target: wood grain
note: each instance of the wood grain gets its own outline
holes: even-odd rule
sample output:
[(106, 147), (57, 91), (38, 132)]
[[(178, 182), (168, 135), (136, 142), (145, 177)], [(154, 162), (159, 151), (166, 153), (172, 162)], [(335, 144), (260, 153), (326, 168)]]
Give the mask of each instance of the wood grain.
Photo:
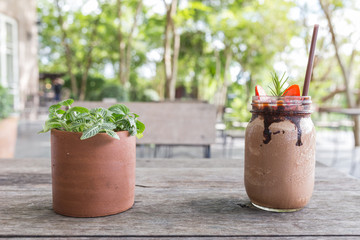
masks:
[(255, 209), (250, 205), (243, 186), (243, 169), (241, 160), (215, 159), (138, 159), (135, 204), (132, 209), (120, 214), (101, 218), (71, 218), (58, 215), (52, 212), (50, 163), (48, 159), (13, 159), (0, 161), (0, 237), (62, 237), (66, 238), (73, 237), (86, 239), (94, 237), (130, 237), (137, 238), (148, 237), (165, 239), (175, 237), (182, 239), (193, 236), (209, 239), (219, 237), (227, 239), (244, 238), (258, 238), (265, 239), (276, 236), (286, 240), (306, 237), (306, 239), (344, 239), (360, 237), (360, 181), (356, 179), (319, 164), (316, 168), (316, 177), (315, 190), (310, 204), (301, 211), (293, 213), (269, 213)]

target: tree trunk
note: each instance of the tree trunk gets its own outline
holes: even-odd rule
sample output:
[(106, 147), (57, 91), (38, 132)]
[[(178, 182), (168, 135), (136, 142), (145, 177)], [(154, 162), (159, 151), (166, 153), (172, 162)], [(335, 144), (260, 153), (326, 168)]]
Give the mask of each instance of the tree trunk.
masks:
[(118, 32), (119, 50), (119, 81), (124, 87), (125, 83), (125, 76), (124, 78), (125, 72), (125, 62), (126, 64), (125, 55), (126, 57), (125, 50), (126, 46), (124, 40), (121, 28), (122, 23), (121, 19), (122, 15), (121, 6), (122, 3), (121, 0), (117, 0), (117, 12), (119, 23)]
[(230, 64), (232, 60), (232, 52), (230, 48), (231, 47), (226, 47), (224, 52), (225, 54), (225, 64), (224, 68), (223, 85), (222, 83), (219, 99), (219, 103), (217, 111), (218, 117), (218, 118), (222, 119), (222, 115), (223, 115), (226, 102), (227, 98), (227, 91), (228, 87), (230, 84), (228, 77)]
[(56, 5), (58, 12), (58, 23), (60, 27), (62, 33), (61, 37), (62, 45), (64, 46), (65, 50), (65, 54), (67, 70), (71, 83), (71, 92), (73, 96), (73, 97), (77, 97), (78, 93), (77, 82), (72, 70), (72, 61), (71, 63), (72, 56), (72, 52), (70, 47), (67, 41), (68, 38), (66, 29), (64, 27), (64, 20), (62, 15), (62, 11), (59, 4), (59, 0), (56, 0)]
[(219, 52), (216, 48), (214, 52), (216, 63), (215, 75), (216, 85), (216, 90), (214, 96), (214, 105), (216, 106), (217, 110), (217, 116), (219, 111), (218, 107), (220, 104), (220, 100), (221, 84), (221, 79), (220, 75), (221, 71), (221, 64)]
[[(175, 100), (175, 94), (177, 71), (177, 67), (178, 57), (180, 45), (180, 35), (176, 32), (175, 25), (173, 21), (173, 18), (176, 12), (177, 4), (177, 0), (172, 0), (172, 1), (169, 7), (164, 0), (164, 3), (167, 9), (166, 16), (165, 34), (164, 41), (164, 58), (165, 80), (165, 98), (171, 100)], [(172, 49), (171, 46), (172, 40), (173, 36), (173, 56), (171, 53)]]
[(79, 99), (80, 101), (84, 101), (85, 99), (87, 83), (88, 76), (89, 70), (91, 66), (92, 62), (92, 53), (95, 43), (95, 38), (97, 34), (97, 28), (99, 24), (101, 16), (101, 14), (99, 14), (93, 25), (93, 29), (94, 28), (91, 35), (90, 34), (89, 43), (89, 49), (85, 58), (85, 70), (83, 73), (81, 83), (80, 94)]
[(354, 135), (354, 139), (355, 147), (360, 147), (360, 116), (354, 116), (353, 119), (354, 123), (354, 127), (353, 131)]
[(127, 40), (126, 53), (126, 58), (124, 66), (125, 66), (124, 76), (123, 82), (123, 86), (126, 86), (129, 81), (131, 69), (131, 59), (132, 41), (134, 32), (137, 25), (138, 17), (142, 9), (142, 0), (140, 0), (138, 3), (134, 17), (133, 23)]
[(172, 72), (169, 91), (170, 91), (169, 95), (169, 99), (171, 100), (175, 100), (175, 96), (176, 84), (178, 68), (178, 59), (180, 48), (180, 34), (175, 32), (176, 31), (174, 27), (173, 35), (174, 39), (173, 53), (172, 60)]
[(134, 16), (133, 24), (132, 25), (128, 36), (125, 43), (125, 40), (121, 28), (122, 24), (122, 20), (121, 19), (122, 15), (121, 6), (122, 2), (121, 0), (117, 0), (117, 12), (119, 23), (118, 31), (119, 51), (119, 82), (126, 88), (128, 81), (129, 83), (131, 68), (131, 55), (133, 35), (137, 26), (138, 22), (138, 17), (142, 9), (143, 4), (142, 0), (138, 2)]
[(200, 84), (198, 76), (200, 73), (201, 69), (199, 65), (199, 61), (195, 61), (194, 72), (194, 77), (192, 83), (192, 92), (191, 94), (194, 99), (200, 100), (199, 87)]
[(164, 38), (164, 60), (165, 80), (165, 99), (169, 99), (170, 97), (171, 88), (170, 85), (172, 72), (171, 71), (172, 69), (171, 62), (171, 17), (170, 13), (171, 13), (170, 9), (168, 9), (166, 15), (165, 35)]
[(350, 73), (345, 68), (345, 66), (340, 56), (339, 49), (335, 33), (331, 19), (330, 13), (328, 7), (323, 4), (322, 0), (319, 0), (320, 5), (324, 13), (327, 20), (330, 32), (332, 39), (332, 43), (334, 47), (335, 51), (335, 55), (341, 71), (345, 86), (346, 98), (347, 98), (348, 106), (351, 108), (355, 107), (355, 101), (353, 96), (351, 92), (351, 88), (349, 79)]

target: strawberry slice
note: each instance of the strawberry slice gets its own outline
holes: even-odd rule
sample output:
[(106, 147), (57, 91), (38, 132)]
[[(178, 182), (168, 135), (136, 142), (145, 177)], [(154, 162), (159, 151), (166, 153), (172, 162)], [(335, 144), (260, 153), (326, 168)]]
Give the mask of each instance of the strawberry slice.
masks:
[(256, 85), (255, 88), (255, 92), (256, 96), (267, 96), (266, 92), (265, 91), (260, 85)]
[(295, 85), (292, 85), (286, 89), (282, 95), (283, 96), (300, 96), (300, 89), (298, 85), (297, 84), (293, 84)]

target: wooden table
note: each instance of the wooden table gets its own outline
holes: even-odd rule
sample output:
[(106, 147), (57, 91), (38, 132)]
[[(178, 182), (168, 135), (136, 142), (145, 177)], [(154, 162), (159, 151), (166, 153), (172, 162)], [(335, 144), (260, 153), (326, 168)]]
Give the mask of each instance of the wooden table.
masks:
[(283, 237), (280, 239), (291, 239), (307, 237), (306, 239), (360, 239), (360, 181), (323, 165), (318, 164), (316, 168), (316, 181), (315, 190), (310, 204), (301, 211), (293, 213), (269, 213), (251, 207), (244, 189), (242, 161), (233, 159), (137, 159), (137, 174), (136, 201), (133, 208), (123, 213), (107, 217), (93, 218), (72, 218), (55, 214), (52, 210), (50, 164), (49, 159), (16, 159), (6, 160), (0, 159), (0, 237), (38, 238), (42, 237), (75, 238), (117, 237), (150, 238), (177, 238), (196, 237), (205, 239), (221, 237), (229, 239), (244, 238), (256, 238)]

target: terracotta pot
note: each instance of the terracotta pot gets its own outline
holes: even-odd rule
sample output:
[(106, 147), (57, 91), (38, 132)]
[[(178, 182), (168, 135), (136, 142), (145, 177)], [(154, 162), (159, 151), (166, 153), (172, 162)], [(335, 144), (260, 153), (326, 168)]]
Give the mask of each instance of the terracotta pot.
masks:
[(134, 203), (135, 175), (136, 151), (136, 140), (134, 136), (129, 136), (127, 131), (118, 132), (119, 140), (113, 138), (104, 133), (100, 133), (93, 137), (85, 140), (80, 140), (81, 133), (68, 132), (56, 130), (51, 130), (51, 137), (52, 186), (53, 194), (53, 208), (55, 212), (63, 215), (77, 217), (94, 217), (110, 215), (122, 212), (132, 207)]
[(15, 117), (10, 117), (0, 120), (0, 158), (12, 158), (14, 157), (16, 142), (17, 137), (18, 117), (13, 116)]

